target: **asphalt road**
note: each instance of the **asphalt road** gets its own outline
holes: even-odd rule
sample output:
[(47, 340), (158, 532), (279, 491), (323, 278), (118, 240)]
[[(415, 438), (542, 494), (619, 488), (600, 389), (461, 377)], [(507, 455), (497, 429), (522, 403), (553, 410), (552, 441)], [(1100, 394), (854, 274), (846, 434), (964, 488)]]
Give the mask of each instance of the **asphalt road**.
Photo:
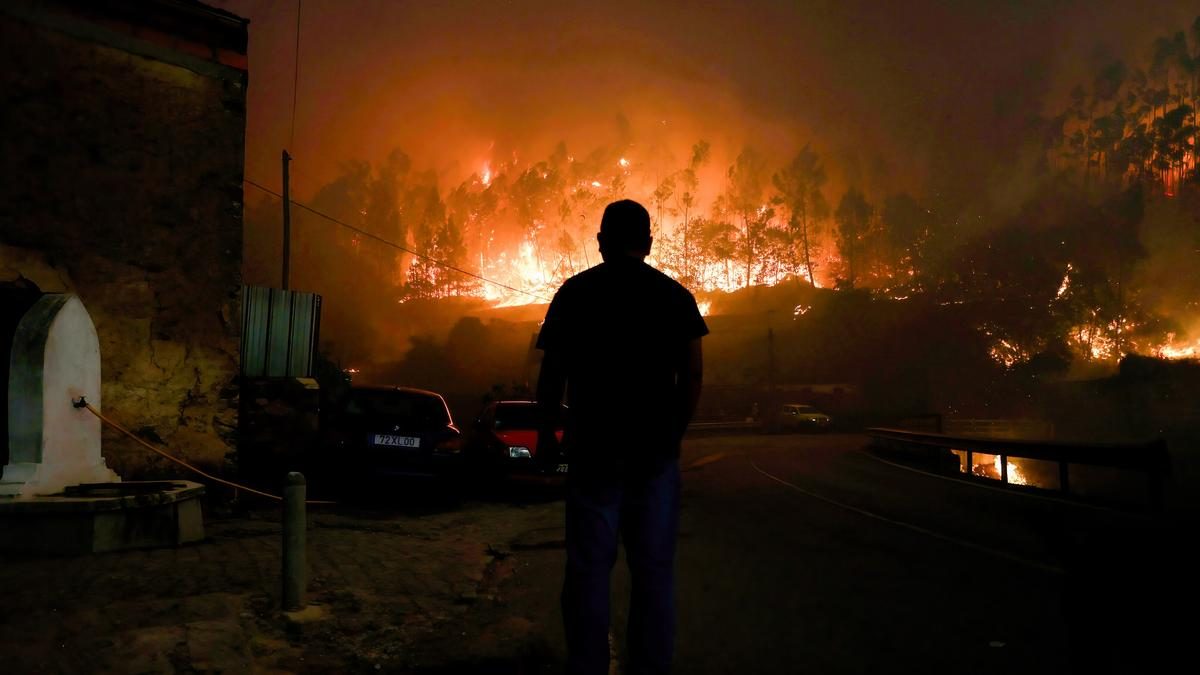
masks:
[[(692, 439), (684, 445), (684, 501), (678, 562), (679, 628), (676, 664), (679, 673), (991, 673), (1158, 672), (1146, 654), (1161, 654), (1163, 625), (1179, 625), (1165, 614), (1184, 597), (1169, 598), (1171, 574), (1191, 572), (1180, 557), (1164, 568), (1165, 554), (1148, 518), (1015, 494), (907, 470), (862, 452), (867, 439), (855, 435), (785, 436), (748, 435)], [(546, 527), (524, 534), (514, 544), (521, 566), (506, 586), (500, 615), (524, 615), (536, 624), (542, 645), (538, 666), (520, 668), (521, 672), (552, 670), (563, 654), (557, 602), (562, 563), (561, 528)], [(614, 575), (614, 634), (622, 642), (629, 580), (621, 560)], [(544, 505), (553, 514), (562, 507), (557, 503)]]

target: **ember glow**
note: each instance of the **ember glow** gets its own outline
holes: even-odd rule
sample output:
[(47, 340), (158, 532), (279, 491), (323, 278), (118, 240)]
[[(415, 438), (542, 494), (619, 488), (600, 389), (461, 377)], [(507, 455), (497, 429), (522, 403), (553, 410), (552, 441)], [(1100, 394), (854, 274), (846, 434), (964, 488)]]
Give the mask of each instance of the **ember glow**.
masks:
[(1167, 332), (1161, 343), (1155, 343), (1137, 335), (1138, 324), (1126, 319), (1107, 322), (1103, 325), (1084, 325), (1071, 328), (1067, 342), (1086, 358), (1097, 361), (1116, 361), (1126, 353), (1135, 353), (1170, 360), (1194, 359), (1200, 356), (1200, 339), (1188, 341), (1177, 339), (1175, 332)]
[(1120, 357), (1119, 344), (1116, 335), (1118, 327), (1115, 321), (1105, 326), (1085, 325), (1072, 328), (1069, 333), (1069, 343), (1089, 358), (1093, 360), (1114, 360)]
[(509, 252), (501, 252), (494, 262), (487, 269), (496, 279), (517, 290), (491, 284), (480, 285), (483, 296), (497, 307), (515, 306), (547, 302), (557, 289), (558, 285), (546, 271), (546, 265), (539, 259), (534, 242), (524, 241), (519, 245), (515, 254), (510, 256)]
[(1073, 270), (1072, 264), (1068, 263), (1066, 271), (1064, 274), (1062, 281), (1055, 295), (1055, 299), (1061, 299), (1066, 294), (1070, 287), (1070, 275)]
[(989, 354), (993, 360), (1009, 368), (1026, 361), (1030, 358), (1030, 354), (1018, 346), (1004, 339), (998, 339), (989, 350)]
[[(1007, 460), (1007, 480), (1009, 484), (1021, 485), (1025, 485), (1029, 484), (1027, 480), (1014, 460)], [(1001, 460), (1001, 456), (995, 456), (993, 467), (998, 475), (1003, 475), (1002, 473), (1004, 466)]]
[(1176, 341), (1174, 333), (1168, 333), (1166, 342), (1152, 350), (1153, 355), (1166, 359), (1195, 359), (1200, 358), (1200, 338), (1189, 342), (1182, 342)]
[[(990, 455), (983, 453), (974, 453), (973, 458), (980, 461), (973, 463), (969, 470), (972, 475), (993, 480), (1001, 480), (1004, 476), (1005, 463), (1007, 464), (1007, 483), (1015, 485), (1029, 485), (1033, 484), (1022, 470), (1018, 460), (1011, 458), (1004, 462), (1001, 455)], [(966, 453), (960, 450), (954, 450), (961, 462), (965, 461)], [(965, 473), (968, 468), (960, 464), (960, 470)]]

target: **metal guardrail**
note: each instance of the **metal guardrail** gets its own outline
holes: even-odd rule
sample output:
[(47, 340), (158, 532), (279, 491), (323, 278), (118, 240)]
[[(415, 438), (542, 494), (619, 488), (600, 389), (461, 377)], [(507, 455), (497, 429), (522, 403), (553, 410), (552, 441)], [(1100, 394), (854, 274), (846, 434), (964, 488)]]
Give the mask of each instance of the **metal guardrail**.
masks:
[(760, 431), (762, 424), (757, 421), (736, 421), (714, 422), (693, 422), (688, 425), (688, 432), (711, 432), (734, 431)]
[(1137, 443), (1089, 443), (972, 437), (884, 428), (871, 428), (866, 431), (878, 445), (923, 454), (927, 460), (944, 461), (953, 450), (965, 453), (965, 474), (971, 476), (974, 454), (985, 454), (999, 457), (1000, 482), (1009, 485), (1009, 458), (1017, 458), (1053, 462), (1058, 464), (1058, 492), (1074, 496), (1081, 496), (1071, 490), (1071, 466), (1101, 467), (1145, 474), (1147, 499), (1151, 508), (1161, 508), (1163, 498), (1163, 481), (1169, 470), (1169, 456), (1165, 441), (1159, 440)]
[(951, 417), (942, 419), (939, 433), (956, 436), (1022, 439), (1047, 438), (1053, 434), (1053, 425), (1045, 421), (1029, 419), (995, 419), (955, 418)]

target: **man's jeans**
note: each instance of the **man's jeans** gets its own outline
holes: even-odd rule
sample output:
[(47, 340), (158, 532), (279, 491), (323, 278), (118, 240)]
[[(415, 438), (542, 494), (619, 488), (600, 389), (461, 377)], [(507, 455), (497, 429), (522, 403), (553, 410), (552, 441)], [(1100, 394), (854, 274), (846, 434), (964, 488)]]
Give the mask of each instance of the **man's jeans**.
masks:
[(568, 651), (568, 672), (574, 674), (607, 674), (609, 661), (610, 597), (610, 574), (617, 558), (618, 532), (623, 536), (632, 585), (626, 642), (627, 663), (626, 674), (669, 673), (674, 648), (675, 620), (674, 563), (680, 499), (680, 474), (677, 460), (669, 460), (636, 475), (613, 478), (571, 474), (568, 478), (566, 506), (566, 537), (567, 561), (562, 604)]

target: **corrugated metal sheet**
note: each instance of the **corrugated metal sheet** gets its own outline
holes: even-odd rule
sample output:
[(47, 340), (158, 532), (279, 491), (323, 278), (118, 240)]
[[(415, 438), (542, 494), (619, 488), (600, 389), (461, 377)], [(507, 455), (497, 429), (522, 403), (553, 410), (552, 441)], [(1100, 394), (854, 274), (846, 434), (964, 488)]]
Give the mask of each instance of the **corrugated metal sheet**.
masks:
[(255, 286), (243, 286), (242, 375), (256, 377), (311, 377), (314, 355), (318, 346), (321, 303), (321, 295)]

